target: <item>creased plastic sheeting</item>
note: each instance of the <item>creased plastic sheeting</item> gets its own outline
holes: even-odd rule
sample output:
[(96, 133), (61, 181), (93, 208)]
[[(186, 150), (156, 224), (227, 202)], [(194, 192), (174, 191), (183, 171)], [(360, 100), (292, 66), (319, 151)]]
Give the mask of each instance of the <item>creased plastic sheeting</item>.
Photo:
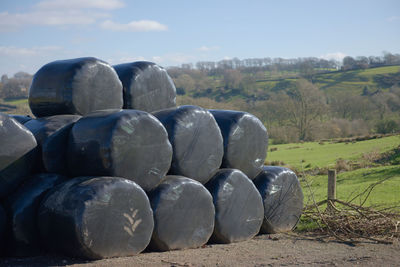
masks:
[(36, 222), (36, 215), (41, 200), (45, 193), (56, 185), (66, 180), (65, 177), (55, 174), (39, 174), (31, 177), (12, 195), (6, 201), (10, 216), (11, 227), (10, 232), (10, 236), (8, 240), (7, 249), (10, 253), (10, 255), (21, 256), (30, 256), (35, 255), (41, 252), (41, 248), (39, 232)]
[(91, 57), (80, 58), (54, 61), (45, 65), (37, 71), (33, 78), (29, 93), (29, 103), (32, 113), (37, 117), (49, 116), (63, 114), (76, 114), (83, 115), (95, 110), (118, 108), (122, 108), (123, 104), (123, 100), (122, 85), (114, 69), (107, 63), (101, 60)]
[(161, 122), (167, 130), (169, 139), (173, 148), (173, 155), (171, 167), (169, 174), (189, 177), (202, 183), (206, 183), (219, 168), (221, 164), (223, 155), (223, 142), (221, 133), (215, 120), (211, 113), (201, 107), (193, 106), (179, 106), (181, 107), (163, 110), (153, 113)]
[(154, 213), (154, 221), (155, 225), (150, 248), (159, 251), (163, 251), (183, 249), (200, 247), (208, 241), (213, 232), (215, 211), (212, 200), (212, 196), (204, 186), (195, 180), (180, 176), (167, 176), (165, 180), (152, 191), (149, 195), (150, 202)]
[(221, 167), (238, 169), (245, 173), (251, 180), (260, 172), (265, 160), (268, 146), (268, 137), (267, 130), (259, 119), (253, 115), (245, 112), (226, 110), (210, 110), (219, 125), (223, 137), (224, 147), (224, 155)]
[(33, 120), (31, 119), (33, 118), (28, 115), (9, 115), (12, 117), (20, 123), (23, 124), (27, 122), (28, 121)]
[[(38, 215), (38, 224), (44, 240), (49, 246), (64, 254), (85, 259), (96, 259), (129, 256), (137, 254), (144, 250), (150, 241), (154, 224), (152, 212), (149, 201), (144, 191), (135, 183), (126, 179), (114, 177), (97, 177), (91, 178), (81, 177), (71, 180), (49, 192), (42, 203)], [(79, 180), (74, 184), (75, 179)]]
[(172, 80), (165, 69), (151, 62), (139, 61), (137, 62), (121, 64), (113, 66), (122, 82), (124, 97), (124, 109), (135, 109), (150, 112), (177, 106), (176, 105), (176, 89)]
[(5, 241), (6, 223), (7, 219), (6, 218), (6, 214), (4, 209), (3, 208), (1, 204), (0, 205), (0, 255), (2, 255), (4, 244), (5, 246)]
[(5, 114), (0, 113), (0, 199), (13, 192), (17, 187), (30, 173), (37, 156), (36, 151), (37, 143), (32, 133), (25, 127), (14, 119)]
[(264, 166), (262, 172), (253, 180), (262, 197), (264, 205), (264, 220), (260, 232), (263, 233), (274, 233), (290, 231), (295, 227), (302, 213), (303, 205), (303, 193), (299, 182), (295, 173), (289, 169), (283, 167), (271, 166)]
[(263, 201), (257, 189), (252, 182), (244, 173), (239, 170), (231, 169), (220, 169), (205, 186), (210, 192), (212, 196), (216, 214), (215, 217), (215, 225), (213, 234), (211, 240), (218, 243), (230, 243), (248, 240), (255, 236), (259, 232), (264, 216)]
[(146, 191), (153, 189), (161, 180), (165, 175), (170, 167), (172, 155), (172, 149), (168, 140), (168, 136), (166, 131), (162, 124), (153, 116), (147, 112), (134, 110), (108, 110), (95, 112), (80, 119), (72, 128), (70, 135), (68, 153), (68, 158), (69, 172), (74, 176), (83, 176), (87, 175), (98, 176), (113, 176), (122, 177), (133, 181), (137, 183)]
[(28, 128), (34, 135), (38, 144), (38, 152), (39, 156), (36, 165), (36, 170), (42, 173), (45, 169), (47, 172), (67, 174), (67, 164), (66, 156), (68, 141), (68, 136), (74, 122), (75, 122), (82, 117), (78, 115), (56, 115), (54, 116), (46, 117), (37, 119), (33, 119), (25, 123), (24, 126)]

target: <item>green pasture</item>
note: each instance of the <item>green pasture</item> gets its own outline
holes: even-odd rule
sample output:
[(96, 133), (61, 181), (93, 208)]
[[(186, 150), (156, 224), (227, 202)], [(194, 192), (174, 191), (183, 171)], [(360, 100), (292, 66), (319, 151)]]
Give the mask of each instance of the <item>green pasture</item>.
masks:
[[(351, 143), (310, 142), (274, 145), (270, 145), (267, 157), (267, 162), (282, 161), (287, 165), (297, 168), (297, 170), (330, 167), (334, 167), (338, 159), (342, 159), (356, 161), (364, 161), (363, 157), (368, 158), (368, 153), (382, 153), (394, 149), (400, 145), (400, 135), (393, 136)], [(271, 150), (278, 149), (275, 151), (269, 151)]]

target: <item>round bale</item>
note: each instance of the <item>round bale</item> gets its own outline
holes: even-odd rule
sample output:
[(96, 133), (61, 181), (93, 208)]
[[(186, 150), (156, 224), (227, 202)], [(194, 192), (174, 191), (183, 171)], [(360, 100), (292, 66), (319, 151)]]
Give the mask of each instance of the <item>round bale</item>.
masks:
[(212, 196), (204, 186), (195, 180), (180, 176), (167, 176), (165, 180), (152, 191), (149, 195), (150, 202), (154, 213), (154, 221), (155, 225), (150, 248), (159, 251), (165, 251), (200, 247), (205, 244), (209, 239), (213, 232), (215, 211), (212, 200)]
[(137, 62), (120, 64), (113, 66), (122, 82), (123, 88), (124, 104), (123, 109), (136, 109), (151, 112), (176, 106), (176, 89), (172, 80), (165, 69), (151, 62), (139, 61)]
[(219, 125), (223, 137), (224, 155), (221, 167), (238, 169), (245, 173), (252, 180), (261, 170), (265, 160), (268, 146), (268, 137), (267, 130), (259, 119), (253, 115), (245, 112), (225, 110), (210, 110)]
[(5, 244), (4, 239), (5, 241), (6, 224), (7, 218), (6, 220), (6, 215), (5, 211), (1, 205), (0, 206), (0, 255), (2, 255), (3, 248)]
[(146, 193), (135, 183), (126, 179), (114, 177), (80, 177), (77, 182), (69, 181), (53, 189), (45, 196), (38, 213), (38, 225), (42, 236), (47, 245), (57, 251), (69, 256), (78, 257), (84, 259), (97, 259), (130, 256), (137, 254), (144, 250), (150, 241), (154, 224), (152, 211)]
[(200, 107), (194, 106), (179, 106), (181, 107), (163, 110), (153, 113), (161, 122), (167, 130), (169, 139), (173, 149), (173, 157), (169, 174), (186, 176), (205, 184), (219, 168), (221, 164), (223, 155), (223, 141), (221, 133), (217, 124), (210, 112)]
[(34, 135), (38, 144), (38, 153), (40, 156), (36, 165), (36, 170), (40, 172), (45, 171), (53, 173), (59, 173), (66, 174), (67, 169), (66, 156), (69, 133), (73, 125), (82, 116), (76, 115), (56, 115), (54, 116), (46, 117), (30, 120), (23, 125), (28, 128)]
[(123, 104), (122, 85), (114, 69), (108, 63), (93, 57), (80, 58), (54, 61), (45, 65), (37, 71), (33, 78), (29, 93), (29, 105), (33, 114), (37, 117), (49, 116), (63, 114), (75, 114), (84, 115), (94, 110), (122, 108)]
[(271, 233), (286, 232), (292, 230), (296, 225), (302, 213), (303, 205), (303, 195), (301, 187), (297, 177), (295, 173), (289, 169), (283, 167), (273, 166), (264, 166), (262, 171), (253, 181), (255, 184), (262, 197), (264, 206), (264, 220), (259, 233)]
[(32, 119), (33, 118), (28, 115), (9, 115), (12, 117), (19, 122), (19, 123), (24, 124), (29, 121), (32, 120)]
[(94, 112), (82, 118), (73, 125), (70, 135), (68, 154), (68, 159), (69, 171), (72, 176), (114, 176), (121, 177), (132, 180), (140, 185), (144, 190), (148, 191), (154, 188), (161, 180), (165, 175), (170, 167), (172, 155), (172, 149), (168, 139), (167, 132), (161, 123), (153, 116), (147, 112), (134, 110), (109, 110)]
[(33, 134), (25, 127), (14, 119), (7, 115), (0, 112), (0, 198), (2, 198), (13, 192), (22, 181), (30, 174), (37, 156), (37, 150), (36, 152), (37, 143)]
[(40, 202), (47, 191), (60, 183), (65, 181), (66, 178), (57, 174), (42, 173), (31, 177), (12, 195), (7, 199), (6, 203), (10, 216), (11, 232), (10, 230), (7, 248), (11, 255), (18, 256), (28, 256), (37, 255), (41, 250), (39, 231), (36, 223), (37, 219), (36, 217)]
[(215, 225), (213, 234), (211, 240), (218, 243), (230, 243), (243, 241), (251, 239), (259, 232), (264, 216), (264, 211), (262, 199), (257, 189), (252, 182), (244, 173), (239, 170), (233, 169), (220, 169), (205, 186), (210, 192), (213, 198), (215, 209)]

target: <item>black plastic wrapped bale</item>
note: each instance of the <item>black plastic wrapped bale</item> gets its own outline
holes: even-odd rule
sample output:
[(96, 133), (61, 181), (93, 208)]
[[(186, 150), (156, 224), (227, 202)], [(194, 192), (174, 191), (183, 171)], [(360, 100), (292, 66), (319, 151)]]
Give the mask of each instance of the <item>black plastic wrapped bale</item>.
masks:
[(45, 196), (38, 213), (38, 224), (43, 238), (50, 248), (66, 255), (86, 259), (100, 259), (104, 258), (129, 256), (137, 254), (144, 250), (150, 241), (154, 224), (153, 215), (147, 195), (136, 183), (126, 179), (114, 177), (97, 177), (90, 179), (84, 178), (76, 183), (69, 181), (53, 189)]
[(264, 220), (259, 233), (274, 233), (290, 231), (295, 227), (302, 213), (303, 205), (303, 195), (301, 187), (297, 177), (295, 173), (289, 169), (283, 167), (271, 166), (264, 166), (262, 171), (253, 181), (261, 195), (264, 205)]
[(144, 190), (148, 191), (154, 188), (166, 174), (171, 164), (172, 152), (171, 145), (168, 140), (168, 135), (162, 124), (153, 116), (147, 112), (134, 110), (108, 110), (95, 112), (77, 121), (71, 130), (68, 151), (68, 156), (69, 172), (74, 176), (92, 175), (97, 176), (112, 176), (123, 177), (138, 183)]
[(7, 222), (5, 210), (3, 208), (1, 204), (0, 205), (0, 255), (2, 255), (4, 244), (5, 246), (5, 241), (6, 223)]
[(9, 234), (7, 245), (7, 249), (10, 253), (10, 255), (19, 256), (30, 256), (39, 254), (41, 252), (41, 248), (39, 230), (36, 223), (37, 219), (36, 217), (40, 202), (47, 191), (60, 183), (66, 181), (65, 177), (55, 174), (39, 174), (29, 178), (18, 190), (7, 199), (6, 204), (9, 209), (11, 230)]
[(14, 119), (7, 115), (0, 112), (0, 198), (3, 198), (14, 191), (23, 180), (30, 174), (37, 156), (36, 152), (37, 143), (32, 133), (25, 127)]
[(107, 63), (101, 60), (91, 57), (54, 61), (43, 66), (34, 76), (29, 92), (29, 105), (33, 114), (37, 117), (49, 116), (63, 114), (75, 114), (84, 115), (95, 110), (122, 108), (123, 104), (123, 98), (122, 85), (114, 69)]
[(218, 243), (230, 243), (243, 241), (251, 239), (259, 232), (264, 216), (263, 201), (257, 189), (252, 182), (244, 173), (239, 170), (233, 169), (220, 169), (205, 186), (210, 192), (213, 198), (213, 202), (215, 207), (215, 225), (213, 234), (211, 240)]
[(197, 181), (181, 176), (167, 176), (165, 180), (152, 191), (149, 196), (154, 215), (154, 230), (150, 247), (152, 250), (163, 251), (183, 249), (200, 247), (208, 241), (213, 232), (215, 211), (211, 195), (205, 187)]
[(123, 109), (135, 109), (149, 112), (174, 107), (176, 106), (176, 89), (172, 80), (165, 69), (151, 62), (140, 61), (138, 62), (128, 63), (116, 65), (114, 67), (121, 81), (123, 86), (124, 104)]
[(169, 139), (173, 148), (173, 157), (169, 174), (186, 176), (205, 184), (219, 168), (221, 164), (223, 155), (223, 142), (221, 133), (215, 120), (211, 113), (201, 107), (193, 106), (179, 106), (181, 107), (159, 111), (153, 113), (161, 122), (167, 130)]
[(32, 119), (33, 118), (28, 115), (9, 115), (12, 117), (19, 122), (19, 123), (24, 124), (29, 121), (32, 120)]
[(36, 171), (41, 172), (45, 171), (53, 173), (59, 173), (66, 174), (67, 170), (67, 162), (66, 157), (69, 133), (73, 125), (82, 116), (76, 115), (55, 115), (55, 116), (33, 119), (25, 123), (24, 126), (28, 128), (34, 135), (38, 144), (38, 154), (41, 155), (38, 159), (36, 165)]
[(253, 115), (245, 112), (225, 110), (209, 110), (214, 116), (220, 128), (223, 137), (224, 151), (224, 155), (221, 167), (238, 169), (245, 173), (252, 180), (261, 170), (265, 160), (268, 146), (268, 137), (267, 130), (259, 119)]

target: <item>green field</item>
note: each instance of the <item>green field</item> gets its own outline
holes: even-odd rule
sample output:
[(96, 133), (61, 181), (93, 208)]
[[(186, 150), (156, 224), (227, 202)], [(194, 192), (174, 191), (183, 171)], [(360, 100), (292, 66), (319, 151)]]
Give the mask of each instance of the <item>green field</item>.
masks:
[(400, 145), (400, 135), (351, 143), (335, 143), (323, 142), (325, 143), (311, 142), (291, 144), (271, 145), (269, 149), (278, 149), (274, 152), (269, 151), (267, 157), (267, 162), (278, 161), (282, 161), (286, 164), (299, 169), (308, 169), (317, 167), (321, 168), (326, 167), (334, 167), (336, 160), (342, 158), (342, 159), (358, 161), (360, 160), (369, 153), (382, 153), (390, 150)]
[(390, 160), (382, 161), (375, 161), (384, 153), (388, 154), (396, 148), (400, 147), (400, 135), (350, 143), (329, 143), (319, 144), (318, 142), (278, 145), (271, 145), (270, 148), (278, 150), (272, 152), (268, 151), (267, 161), (267, 165), (274, 161), (300, 172), (305, 172), (300, 179), (305, 197), (305, 204), (313, 204), (312, 195), (317, 202), (327, 199), (327, 175), (315, 175), (307, 174), (307, 170), (311, 170), (317, 167), (321, 168), (334, 169), (338, 159), (356, 163), (363, 164), (368, 167), (338, 173), (337, 179), (337, 198), (344, 201), (348, 201), (353, 200), (353, 204), (359, 204), (365, 199), (366, 194), (356, 197), (370, 186), (376, 183), (379, 183), (370, 194), (365, 204), (369, 206), (379, 205), (388, 206), (400, 205), (400, 175), (399, 154), (395, 154)]
[[(375, 68), (333, 72), (329, 73), (316, 74), (313, 79), (313, 81), (317, 86), (328, 94), (335, 94), (344, 90), (348, 93), (353, 94), (360, 94), (367, 85), (370, 91), (375, 91), (386, 87), (379, 83), (375, 78), (379, 75), (383, 75), (394, 74), (400, 72), (400, 66), (386, 66), (384, 67), (379, 67)], [(283, 79), (279, 81), (260, 81), (257, 86), (268, 90), (277, 91), (281, 90), (283, 86), (291, 85), (294, 86), (295, 79)]]

